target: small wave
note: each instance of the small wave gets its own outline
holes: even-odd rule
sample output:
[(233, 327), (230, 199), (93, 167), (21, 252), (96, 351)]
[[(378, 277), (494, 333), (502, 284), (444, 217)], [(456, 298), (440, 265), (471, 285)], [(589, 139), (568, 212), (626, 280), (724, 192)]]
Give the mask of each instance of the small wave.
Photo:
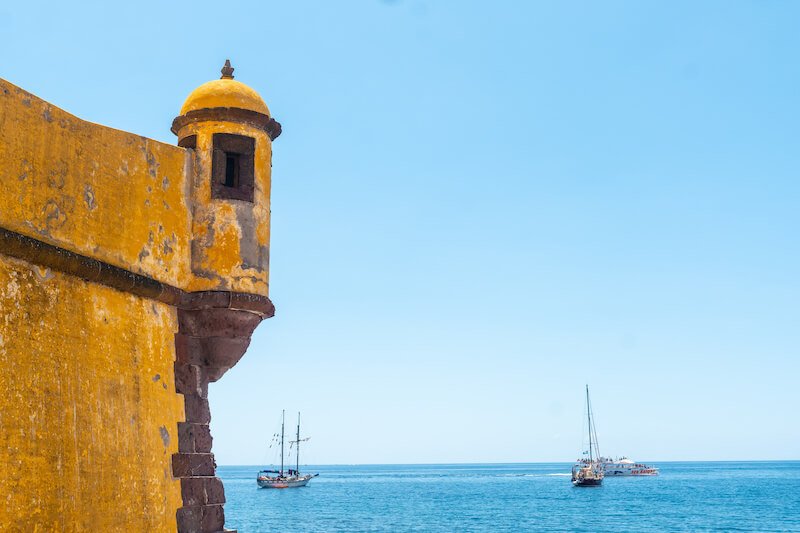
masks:
[(572, 475), (569, 473), (552, 473), (548, 474), (544, 474), (547, 476), (557, 476), (561, 477), (570, 476)]

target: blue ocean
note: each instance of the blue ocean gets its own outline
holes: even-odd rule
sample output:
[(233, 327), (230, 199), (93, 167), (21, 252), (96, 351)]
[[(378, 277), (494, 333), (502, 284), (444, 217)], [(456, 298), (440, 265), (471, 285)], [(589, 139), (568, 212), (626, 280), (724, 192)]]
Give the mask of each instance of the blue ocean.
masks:
[(575, 489), (570, 482), (568, 463), (510, 464), (392, 465), (319, 466), (303, 469), (321, 474), (304, 488), (280, 490), (257, 488), (255, 479), (259, 466), (220, 466), (217, 470), (226, 487), (226, 526), (242, 532), (496, 532), (500, 531), (637, 532), (705, 531), (800, 532), (800, 461), (782, 462), (677, 462), (653, 463), (661, 469), (659, 477), (607, 477), (601, 487)]

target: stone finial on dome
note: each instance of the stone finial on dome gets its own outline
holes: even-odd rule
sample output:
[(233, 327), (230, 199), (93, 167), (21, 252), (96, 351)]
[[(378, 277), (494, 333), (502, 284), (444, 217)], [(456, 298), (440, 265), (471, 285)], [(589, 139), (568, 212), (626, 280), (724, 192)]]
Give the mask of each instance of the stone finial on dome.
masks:
[(235, 69), (232, 67), (229, 59), (226, 59), (225, 63), (221, 70), (222, 75), (220, 79), (234, 79), (233, 73)]
[[(280, 135), (280, 124), (271, 117), (269, 109), (260, 95), (250, 87), (233, 78), (234, 69), (227, 59), (221, 70), (221, 78), (206, 82), (192, 91), (183, 103), (178, 117), (173, 120), (171, 131), (180, 137), (180, 130), (189, 124), (208, 121), (229, 121), (249, 124), (266, 131), (273, 140)], [(189, 134), (184, 131), (184, 136)]]

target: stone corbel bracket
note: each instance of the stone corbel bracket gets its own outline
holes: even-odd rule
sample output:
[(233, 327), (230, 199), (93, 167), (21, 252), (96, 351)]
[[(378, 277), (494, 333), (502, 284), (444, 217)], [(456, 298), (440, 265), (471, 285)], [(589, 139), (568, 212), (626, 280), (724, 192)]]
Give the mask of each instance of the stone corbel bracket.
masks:
[(215, 475), (215, 461), (211, 452), (213, 440), (209, 428), (211, 418), (208, 400), (208, 383), (216, 381), (242, 357), (249, 345), (252, 333), (263, 319), (273, 316), (274, 308), (269, 299), (252, 295), (222, 292), (192, 293), (178, 309), (179, 332), (175, 335), (176, 358), (175, 365), (176, 391), (184, 395), (186, 420), (178, 424), (178, 453), (172, 456), (173, 475), (181, 480), (183, 507), (177, 511), (178, 532), (209, 533), (224, 531), (224, 490), (221, 482)]
[(203, 367), (209, 382), (215, 382), (229, 369), (237, 363), (248, 347), (252, 333), (261, 321), (274, 315), (274, 307), (268, 298), (256, 295), (216, 291), (188, 293), (178, 310), (179, 331), (176, 335), (176, 360), (191, 366)]

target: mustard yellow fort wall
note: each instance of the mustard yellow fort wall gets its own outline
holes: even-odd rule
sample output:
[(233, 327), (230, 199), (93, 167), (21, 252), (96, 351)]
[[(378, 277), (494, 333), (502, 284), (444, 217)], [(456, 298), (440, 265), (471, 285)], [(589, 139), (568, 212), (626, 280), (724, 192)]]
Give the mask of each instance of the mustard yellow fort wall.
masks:
[(141, 532), (176, 531), (175, 510), (181, 506), (180, 483), (172, 477), (170, 458), (177, 450), (176, 424), (184, 417), (182, 398), (176, 394), (173, 373), (176, 316), (173, 308), (0, 255), (0, 459), (0, 495), (0, 531), (120, 531)]
[[(174, 335), (177, 329), (176, 309), (5, 256), (0, 248), (0, 469), (0, 492), (5, 500), (0, 507), (0, 531), (176, 531), (175, 512), (181, 505), (180, 482), (172, 477), (170, 458), (177, 450), (177, 423), (185, 418), (182, 397), (174, 392)], [(81, 120), (0, 79), (0, 227), (179, 287), (190, 284), (190, 211), (188, 196), (187, 150)]]
[(191, 221), (186, 167), (191, 164), (187, 150), (81, 120), (5, 81), (0, 79), (0, 188), (0, 226), (63, 248), (107, 262), (176, 286), (188, 285), (190, 273), (190, 239)]
[[(258, 323), (275, 312), (268, 296), (272, 140), (281, 132), (258, 93), (228, 76), (203, 85), (190, 96), (172, 126), (183, 147), (169, 145), (79, 119), (0, 78), (0, 448), (0, 531), (73, 531), (215, 533), (224, 529), (224, 491), (215, 471), (209, 428), (208, 386), (241, 358)], [(212, 197), (214, 136), (218, 133), (250, 137), (254, 143), (252, 201)]]
[[(81, 120), (0, 78), (0, 218), (0, 227), (76, 252), (189, 291), (228, 290), (268, 296), (269, 226), (271, 174), (271, 141), (266, 132), (245, 124), (211, 121), (187, 126), (185, 135), (198, 135), (198, 150), (189, 150)], [(256, 178), (254, 203), (213, 201), (210, 189), (211, 159), (211, 134), (223, 132), (246, 135), (256, 139)]]

